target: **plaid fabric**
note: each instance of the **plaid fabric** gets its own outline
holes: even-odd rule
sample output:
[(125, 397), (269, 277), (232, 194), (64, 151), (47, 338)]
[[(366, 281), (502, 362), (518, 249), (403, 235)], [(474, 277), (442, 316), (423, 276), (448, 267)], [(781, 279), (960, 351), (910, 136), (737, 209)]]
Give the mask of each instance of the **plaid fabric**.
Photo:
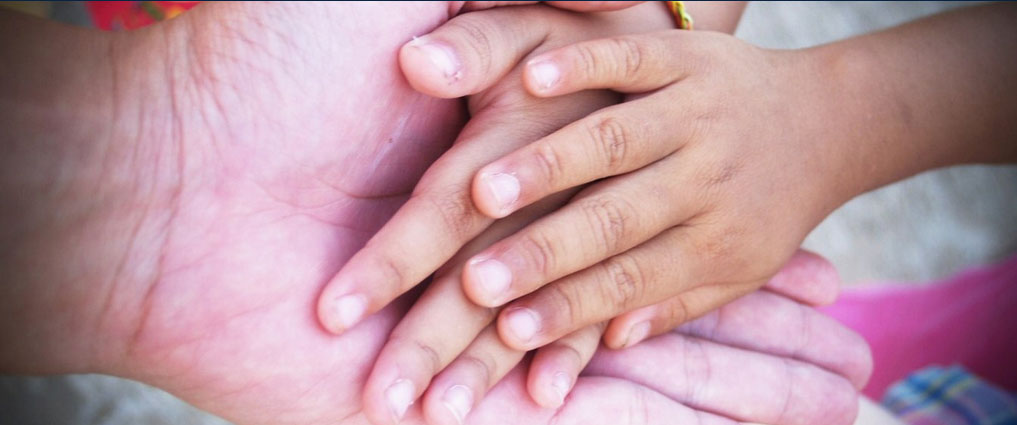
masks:
[(912, 425), (1017, 425), (1017, 396), (984, 381), (973, 375), (960, 366), (945, 367), (930, 367), (915, 373), (894, 385), (887, 391), (882, 403), (885, 407), (906, 423)]

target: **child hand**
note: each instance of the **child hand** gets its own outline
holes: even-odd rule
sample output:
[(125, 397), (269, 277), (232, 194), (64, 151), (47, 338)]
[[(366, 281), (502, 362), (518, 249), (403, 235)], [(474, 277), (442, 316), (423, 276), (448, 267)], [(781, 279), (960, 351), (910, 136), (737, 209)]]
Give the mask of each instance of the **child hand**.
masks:
[[(821, 134), (804, 116), (811, 112), (809, 99), (824, 91), (795, 52), (780, 53), (756, 48), (724, 34), (675, 31), (583, 42), (541, 54), (527, 61), (523, 82), (535, 96), (550, 97), (596, 88), (608, 88), (630, 94), (628, 102), (601, 110), (481, 168), (472, 182), (472, 198), (480, 211), (492, 218), (505, 216), (534, 201), (578, 185), (590, 184), (564, 207), (470, 258), (463, 271), (464, 290), (472, 301), (487, 307), (506, 306), (499, 316), (499, 334), (508, 345), (521, 350), (536, 348), (581, 328), (681, 294), (713, 309), (761, 286), (789, 258), (807, 234), (839, 201), (823, 180), (828, 170)], [(665, 322), (617, 320), (608, 328), (605, 343), (613, 347), (627, 346), (693, 318), (695, 313), (678, 307)]]

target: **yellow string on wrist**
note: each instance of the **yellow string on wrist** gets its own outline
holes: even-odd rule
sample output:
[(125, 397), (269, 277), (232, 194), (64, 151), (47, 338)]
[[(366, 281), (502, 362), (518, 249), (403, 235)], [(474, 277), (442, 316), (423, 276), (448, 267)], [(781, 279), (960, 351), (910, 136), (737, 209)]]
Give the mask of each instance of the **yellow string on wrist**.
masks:
[(693, 20), (690, 14), (686, 11), (685, 6), (683, 1), (666, 1), (667, 5), (674, 16), (679, 29), (689, 30), (693, 30)]

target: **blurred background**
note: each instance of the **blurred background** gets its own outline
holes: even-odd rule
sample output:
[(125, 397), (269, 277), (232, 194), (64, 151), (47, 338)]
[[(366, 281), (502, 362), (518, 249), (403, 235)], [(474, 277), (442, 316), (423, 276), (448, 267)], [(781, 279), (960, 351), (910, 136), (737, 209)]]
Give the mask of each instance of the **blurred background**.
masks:
[[(930, 172), (859, 197), (835, 212), (807, 238), (805, 246), (831, 259), (838, 268), (847, 286), (869, 285), (902, 284), (914, 284), (946, 277), (967, 267), (991, 264), (1017, 253), (1017, 166), (966, 166)], [(40, 378), (0, 377), (0, 424), (34, 425), (225, 424), (222, 420), (193, 408), (166, 393), (141, 384), (107, 376), (81, 375)], [(937, 12), (972, 4), (968, 2), (756, 2), (749, 5), (736, 36), (763, 47), (799, 49), (885, 28)], [(5, 3), (2, 5), (79, 26), (93, 26), (92, 19), (83, 2)]]

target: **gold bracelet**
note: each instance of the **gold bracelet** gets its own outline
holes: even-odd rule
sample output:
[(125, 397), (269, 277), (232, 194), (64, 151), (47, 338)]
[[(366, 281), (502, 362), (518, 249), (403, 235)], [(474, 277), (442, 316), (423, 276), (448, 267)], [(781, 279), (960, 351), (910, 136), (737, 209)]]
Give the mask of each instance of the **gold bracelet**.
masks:
[(689, 30), (693, 30), (693, 20), (686, 10), (683, 1), (666, 1), (667, 5), (674, 16), (679, 29)]

